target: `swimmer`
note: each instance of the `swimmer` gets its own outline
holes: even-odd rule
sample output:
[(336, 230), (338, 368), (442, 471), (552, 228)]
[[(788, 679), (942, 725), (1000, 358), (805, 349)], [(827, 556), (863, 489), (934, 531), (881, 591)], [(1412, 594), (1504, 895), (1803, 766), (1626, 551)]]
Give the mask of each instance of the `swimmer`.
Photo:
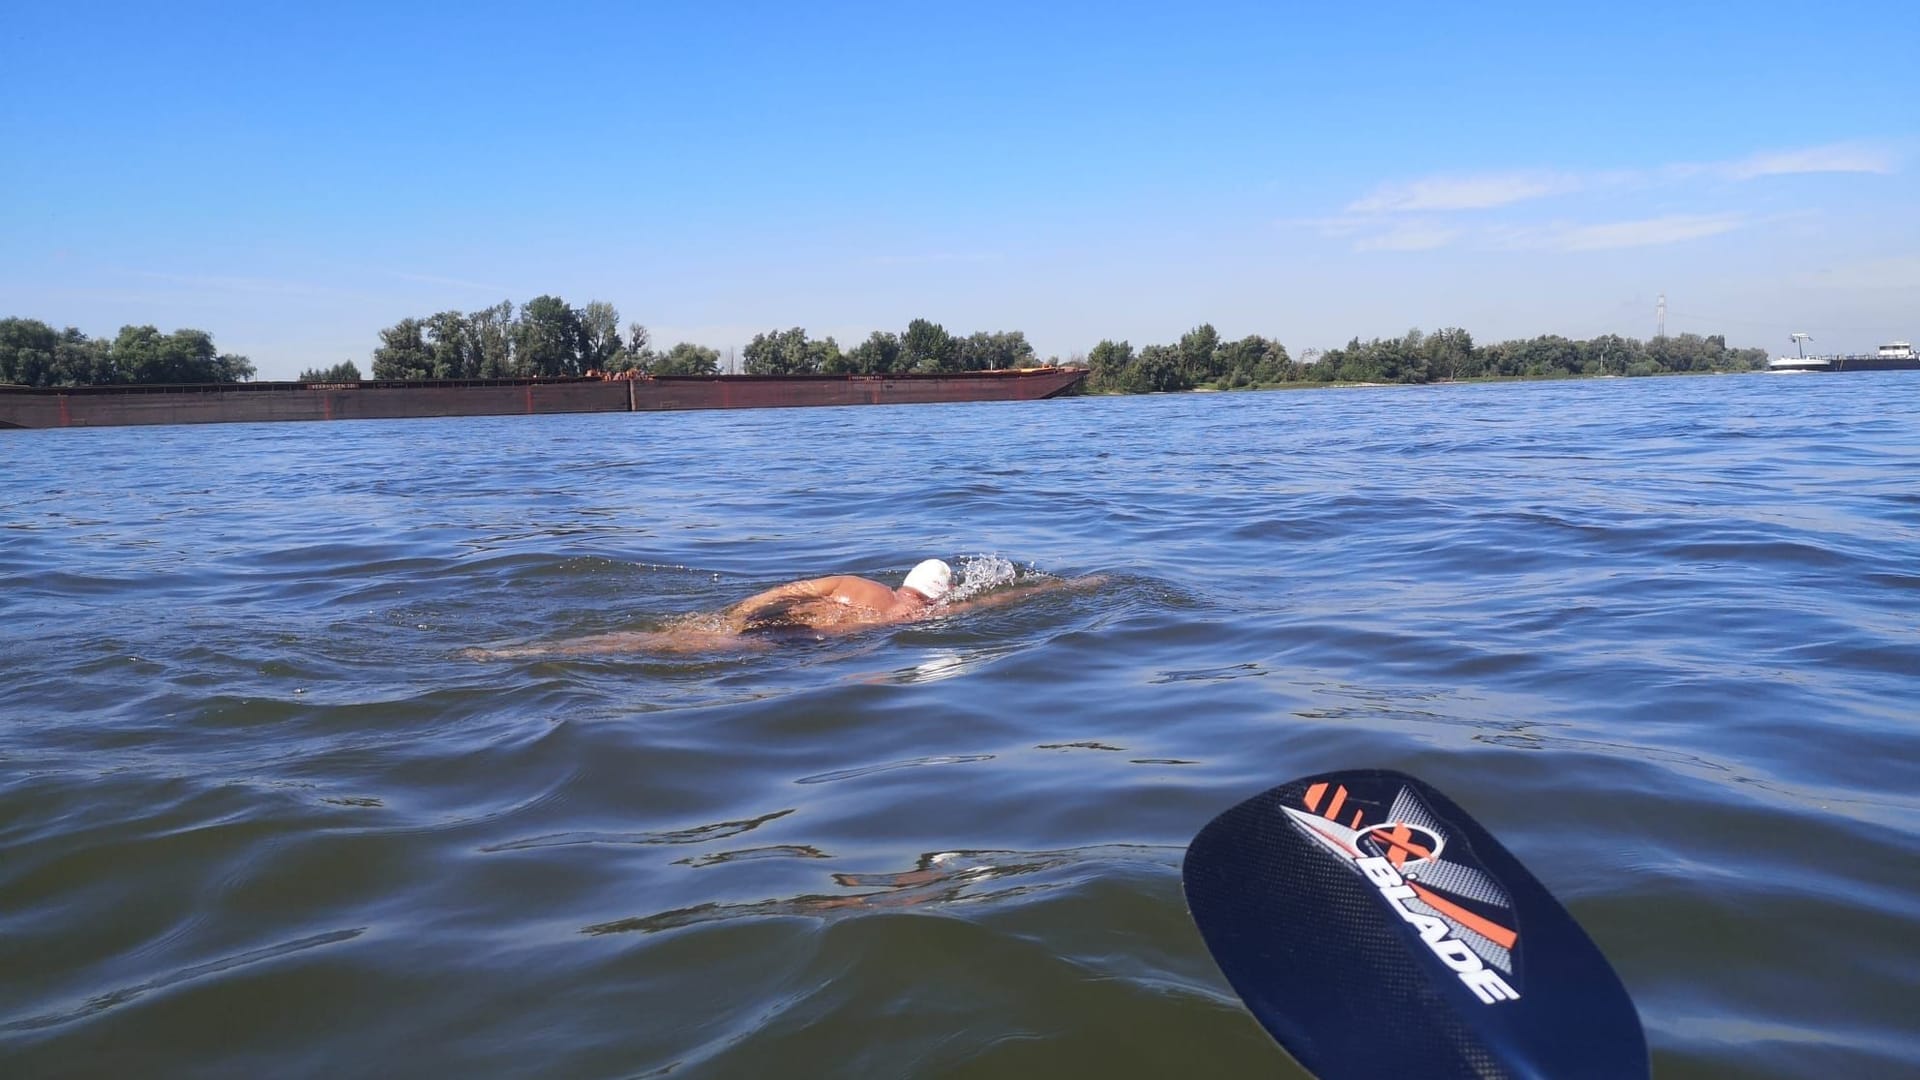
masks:
[(550, 644), (494, 650), (468, 649), (459, 655), (473, 659), (495, 659), (554, 654), (582, 655), (627, 652), (679, 653), (768, 648), (786, 636), (803, 635), (810, 639), (920, 620), (939, 614), (1000, 605), (1044, 590), (1097, 585), (1106, 578), (1104, 574), (1070, 580), (1049, 578), (1037, 583), (960, 601), (947, 601), (954, 580), (950, 566), (940, 559), (928, 559), (914, 566), (898, 589), (857, 575), (841, 575), (799, 580), (755, 594), (711, 616), (690, 616), (663, 630), (617, 632)]

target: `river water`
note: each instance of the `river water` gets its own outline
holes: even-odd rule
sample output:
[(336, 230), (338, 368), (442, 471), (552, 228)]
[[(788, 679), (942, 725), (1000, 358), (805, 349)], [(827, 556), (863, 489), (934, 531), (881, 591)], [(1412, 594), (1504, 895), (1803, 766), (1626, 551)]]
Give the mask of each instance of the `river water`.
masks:
[[(1737, 376), (1077, 399), (1033, 403), (0, 432), (0, 1070), (11, 1076), (1122, 1077), (1299, 1075), (1225, 985), (1185, 913), (1178, 870), (1186, 842), (1212, 815), (1270, 785), (1336, 767), (1398, 767), (1454, 796), (1541, 877), (1603, 948), (1638, 1005), (1662, 1077), (1893, 1077), (1920, 1065), (1920, 373)], [(464, 651), (655, 627), (793, 577), (846, 572), (890, 581), (929, 555), (952, 561), (969, 593), (1045, 576), (1106, 575), (1104, 583), (848, 638), (716, 655), (461, 658)]]

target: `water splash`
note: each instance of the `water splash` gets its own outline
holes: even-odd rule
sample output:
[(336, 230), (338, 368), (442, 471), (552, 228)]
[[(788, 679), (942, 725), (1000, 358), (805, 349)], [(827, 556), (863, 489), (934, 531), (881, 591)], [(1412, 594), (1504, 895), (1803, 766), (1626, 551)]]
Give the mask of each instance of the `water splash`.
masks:
[(946, 598), (949, 602), (960, 601), (1025, 578), (1040, 575), (1039, 571), (1030, 566), (1024, 570), (1011, 561), (996, 554), (960, 556), (956, 568), (958, 581)]

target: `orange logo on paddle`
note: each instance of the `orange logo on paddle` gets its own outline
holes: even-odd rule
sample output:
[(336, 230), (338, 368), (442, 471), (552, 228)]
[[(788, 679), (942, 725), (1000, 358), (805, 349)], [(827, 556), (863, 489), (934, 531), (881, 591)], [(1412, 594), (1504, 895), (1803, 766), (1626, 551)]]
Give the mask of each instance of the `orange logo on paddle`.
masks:
[(1384, 856), (1395, 868), (1403, 871), (1410, 858), (1415, 864), (1437, 858), (1444, 846), (1443, 838), (1431, 830), (1401, 822), (1392, 822), (1373, 826), (1359, 832), (1356, 838), (1357, 846), (1367, 854)]
[[(1519, 938), (1512, 926), (1512, 902), (1503, 885), (1475, 864), (1442, 858), (1448, 840), (1438, 818), (1413, 790), (1402, 787), (1388, 799), (1353, 798), (1345, 785), (1311, 784), (1301, 798), (1305, 810), (1281, 807), (1295, 826), (1366, 879), (1389, 909), (1410, 926), (1427, 949), (1485, 1004), (1519, 999), (1519, 992), (1509, 981), (1515, 974), (1514, 952)], [(1388, 806), (1384, 821), (1363, 827), (1364, 810), (1349, 802)]]

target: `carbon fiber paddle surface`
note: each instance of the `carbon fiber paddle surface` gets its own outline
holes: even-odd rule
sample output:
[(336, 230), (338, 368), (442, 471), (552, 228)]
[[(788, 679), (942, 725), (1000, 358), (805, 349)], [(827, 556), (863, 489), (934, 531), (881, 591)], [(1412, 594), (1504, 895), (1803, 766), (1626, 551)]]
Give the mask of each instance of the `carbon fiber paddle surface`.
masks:
[(1557, 1077), (1634, 1078), (1650, 1073), (1644, 1036), (1632, 1002), (1604, 957), (1568, 913), (1516, 859), (1451, 800), (1415, 778), (1391, 771), (1348, 771), (1298, 779), (1234, 806), (1207, 825), (1189, 846), (1182, 876), (1190, 911), (1217, 963), (1256, 1018), (1295, 1059), (1323, 1080), (1350, 1078)]

